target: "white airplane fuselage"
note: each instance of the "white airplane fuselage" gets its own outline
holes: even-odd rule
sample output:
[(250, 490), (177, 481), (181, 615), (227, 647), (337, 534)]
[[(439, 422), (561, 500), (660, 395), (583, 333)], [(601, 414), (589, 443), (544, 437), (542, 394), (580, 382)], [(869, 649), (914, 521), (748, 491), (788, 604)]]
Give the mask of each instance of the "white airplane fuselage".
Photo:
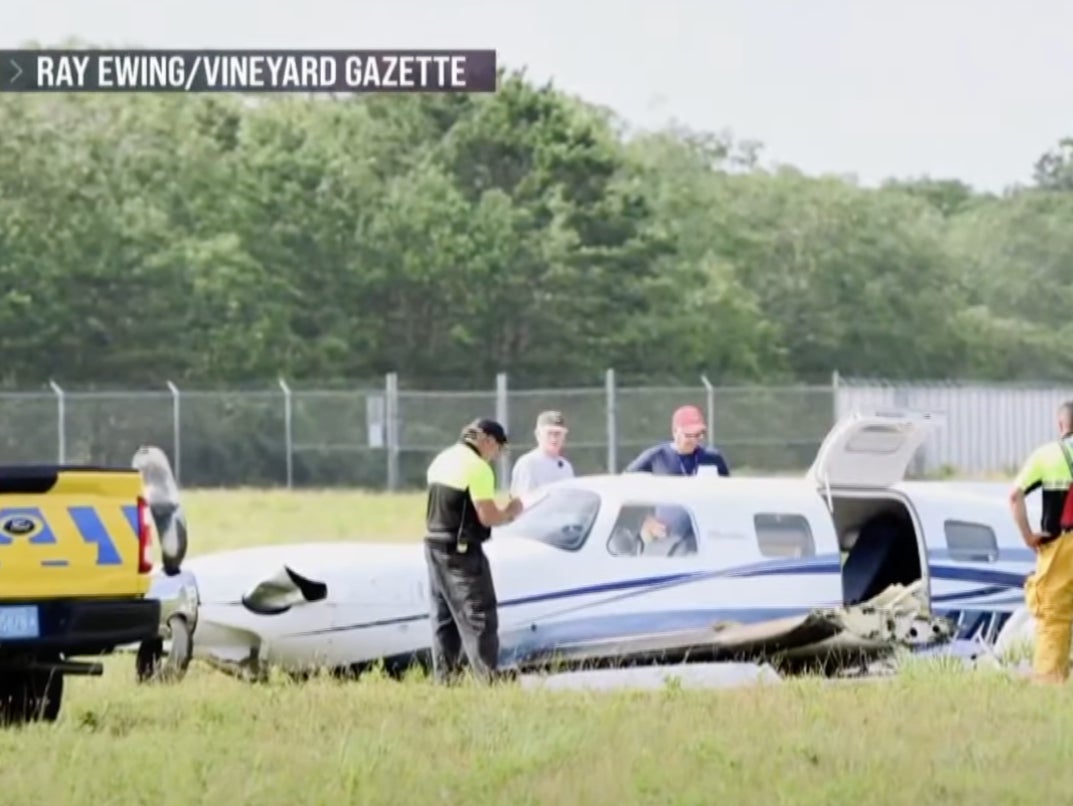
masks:
[[(908, 514), (916, 531), (916, 547), (927, 559), (919, 570), (934, 613), (959, 620), (959, 638), (993, 640), (1008, 615), (1023, 604), (1023, 579), (1033, 566), (1035, 556), (1021, 544), (1003, 497), (991, 497), (935, 482), (902, 483), (880, 490), (829, 490), (835, 513), (829, 508), (828, 495), (809, 481), (790, 479), (676, 479), (603, 476), (574, 479), (554, 487), (591, 492), (600, 497), (599, 510), (579, 548), (565, 549), (520, 533), (496, 535), (485, 546), (497, 587), (502, 661), (509, 664), (563, 646), (606, 642), (701, 628), (723, 622), (757, 623), (842, 604), (847, 593), (843, 560), (847, 541), (839, 526), (861, 512), (888, 504)], [(412, 543), (299, 542), (189, 557), (183, 575), (196, 581), (199, 600), (194, 655), (232, 665), (255, 653), (261, 661), (297, 670), (319, 666), (343, 667), (383, 660), (405, 662), (428, 651), (431, 641), (427, 573), (422, 544), (417, 535)], [(616, 556), (609, 551), (609, 536), (622, 507), (638, 500), (679, 504), (693, 513), (697, 536), (695, 553), (682, 556)], [(285, 567), (302, 578), (326, 585), (326, 596), (317, 602), (300, 600), (282, 612), (266, 615), (247, 608), (242, 597)], [(757, 542), (757, 517), (765, 513), (780, 513), (806, 524), (813, 546), (806, 556), (766, 556)], [(954, 544), (955, 535), (994, 535), (995, 550)]]

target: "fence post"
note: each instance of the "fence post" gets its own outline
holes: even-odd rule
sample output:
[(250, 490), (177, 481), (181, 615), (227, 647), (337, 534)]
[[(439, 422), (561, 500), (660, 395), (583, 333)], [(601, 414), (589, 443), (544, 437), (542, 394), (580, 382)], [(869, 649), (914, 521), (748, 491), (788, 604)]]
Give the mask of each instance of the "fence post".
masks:
[(707, 426), (709, 430), (714, 429), (715, 390), (706, 375), (702, 373), (701, 379), (706, 391), (706, 410)]
[(166, 384), (172, 394), (173, 404), (173, 461), (176, 483), (181, 486), (181, 430), (180, 407), (180, 392), (178, 388), (172, 381), (168, 380)]
[(292, 393), (290, 388), (283, 378), (279, 376), (278, 383), (284, 395), (284, 426), (285, 448), (286, 485), (288, 490), (293, 489), (293, 420)]
[(607, 369), (605, 375), (606, 410), (607, 446), (607, 472), (612, 474), (617, 472), (617, 435), (616, 386), (614, 369)]
[[(508, 377), (506, 372), (498, 372), (496, 378), (496, 420), (501, 424), (508, 434), (510, 434), (508, 400)], [(497, 472), (498, 486), (501, 491), (509, 487), (509, 479), (510, 465), (505, 451), (500, 453)]]
[(58, 463), (62, 465), (66, 463), (66, 439), (65, 394), (61, 387), (53, 380), (50, 379), (49, 384), (57, 399), (58, 457)]
[(398, 384), (397, 372), (386, 373), (385, 380), (385, 407), (387, 458), (387, 487), (389, 491), (397, 491), (399, 480), (399, 431)]

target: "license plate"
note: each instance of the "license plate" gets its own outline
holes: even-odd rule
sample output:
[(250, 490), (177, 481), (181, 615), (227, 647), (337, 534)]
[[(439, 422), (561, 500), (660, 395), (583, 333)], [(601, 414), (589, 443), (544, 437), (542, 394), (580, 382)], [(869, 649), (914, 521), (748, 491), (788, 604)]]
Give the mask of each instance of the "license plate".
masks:
[(38, 638), (40, 633), (38, 611), (37, 606), (16, 606), (0, 607), (0, 640), (11, 639)]

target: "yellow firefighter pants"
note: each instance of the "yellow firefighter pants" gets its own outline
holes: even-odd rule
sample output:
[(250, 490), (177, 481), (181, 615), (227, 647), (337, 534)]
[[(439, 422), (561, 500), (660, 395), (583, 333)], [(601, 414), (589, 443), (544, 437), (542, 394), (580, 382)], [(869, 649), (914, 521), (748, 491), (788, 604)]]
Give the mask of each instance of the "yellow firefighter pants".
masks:
[(1065, 532), (1057, 539), (1039, 547), (1036, 570), (1026, 578), (1025, 589), (1026, 605), (1036, 621), (1033, 666), (1034, 677), (1041, 682), (1063, 682), (1068, 678), (1070, 667), (1071, 633), (1073, 629), (1073, 532)]

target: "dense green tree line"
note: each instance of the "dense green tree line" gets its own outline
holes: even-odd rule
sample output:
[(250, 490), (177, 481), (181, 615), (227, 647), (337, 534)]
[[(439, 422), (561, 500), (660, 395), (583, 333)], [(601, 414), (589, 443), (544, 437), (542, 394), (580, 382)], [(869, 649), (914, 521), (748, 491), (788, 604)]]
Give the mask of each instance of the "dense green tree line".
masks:
[(406, 384), (485, 388), (496, 370), (509, 369), (514, 385), (593, 383), (612, 365), (623, 382), (686, 380), (826, 380), (832, 372), (902, 378), (955, 376), (996, 379), (1067, 378), (1073, 370), (1073, 140), (1036, 159), (1034, 186), (989, 196), (945, 177), (895, 181), (873, 190), (836, 178), (758, 169), (755, 145), (674, 128), (632, 136), (607, 112), (511, 73), (494, 96), (370, 96), (348, 99), (146, 95), (27, 95), (0, 97), (0, 342), (4, 344), (3, 384), (34, 387), (52, 377), (70, 386), (159, 384), (164, 377), (191, 386), (261, 383), (282, 375), (307, 383), (375, 377), (394, 369)]

